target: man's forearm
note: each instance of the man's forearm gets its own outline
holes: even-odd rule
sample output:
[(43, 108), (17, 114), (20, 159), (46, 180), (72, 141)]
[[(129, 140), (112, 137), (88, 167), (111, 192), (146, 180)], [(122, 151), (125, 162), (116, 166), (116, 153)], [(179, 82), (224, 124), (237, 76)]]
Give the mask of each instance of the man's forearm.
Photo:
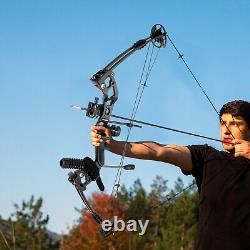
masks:
[(145, 142), (133, 142), (115, 141), (110, 135), (110, 129), (100, 126), (93, 126), (91, 129), (92, 146), (99, 146), (102, 141), (103, 141), (102, 136), (97, 132), (102, 132), (106, 134), (107, 137), (111, 138), (105, 142), (106, 149), (107, 149), (113, 153), (120, 155), (123, 155), (127, 157), (135, 158), (139, 159), (159, 161), (172, 164), (181, 168), (188, 171), (191, 171), (192, 165), (191, 153), (188, 147), (170, 144), (160, 144), (155, 142), (149, 141)]
[(133, 158), (149, 160), (158, 160), (157, 157), (158, 148), (161, 145), (154, 142), (132, 142), (118, 141), (112, 140), (108, 143), (106, 143), (106, 148), (111, 152), (120, 155), (124, 154), (124, 156)]

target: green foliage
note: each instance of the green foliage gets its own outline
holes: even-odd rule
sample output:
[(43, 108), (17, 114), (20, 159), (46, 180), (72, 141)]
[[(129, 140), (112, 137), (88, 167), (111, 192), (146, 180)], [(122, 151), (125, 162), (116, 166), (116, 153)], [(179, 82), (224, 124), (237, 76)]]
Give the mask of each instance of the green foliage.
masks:
[(47, 214), (45, 217), (41, 211), (42, 204), (43, 202), (42, 198), (35, 200), (33, 195), (30, 199), (31, 200), (22, 202), (21, 206), (14, 204), (15, 212), (9, 217), (7, 221), (0, 219), (1, 236), (0, 245), (0, 249), (35, 250), (49, 250), (58, 249), (58, 243), (52, 241), (48, 234), (47, 228), (46, 227), (50, 218)]
[(190, 189), (183, 192), (184, 186), (182, 180), (178, 177), (174, 189), (170, 190), (167, 185), (167, 181), (161, 177), (157, 176), (153, 183), (149, 194), (144, 190), (139, 180), (136, 180), (133, 186), (128, 190), (123, 186), (119, 195), (118, 198), (123, 205), (127, 205), (127, 209), (125, 212), (125, 220), (133, 219), (145, 221), (148, 218), (150, 222), (145, 235), (139, 236), (137, 232), (133, 233), (132, 242), (132, 249), (151, 249), (186, 250), (193, 249), (196, 234), (198, 218), (198, 194), (195, 188)]
[[(198, 193), (191, 190), (184, 192), (171, 203), (168, 205), (166, 216), (164, 217), (162, 222), (165, 226), (161, 228), (162, 240), (159, 249), (167, 249), (171, 250), (182, 249), (193, 249), (197, 227), (198, 215)], [(174, 190), (172, 190), (172, 194), (181, 192), (183, 189), (183, 185), (182, 180), (178, 179), (175, 186)]]
[(157, 176), (151, 186), (151, 190), (148, 194), (138, 178), (130, 188), (122, 186), (115, 202), (117, 208), (114, 209), (114, 202), (110, 202), (113, 198), (108, 195), (102, 197), (93, 195), (90, 201), (95, 204), (95, 210), (99, 212), (103, 218), (107, 217), (103, 210), (111, 211), (113, 207), (115, 214), (127, 221), (132, 219), (135, 220), (140, 220), (144, 223), (146, 220), (150, 220), (147, 229), (144, 235), (139, 235), (138, 232), (122, 232), (116, 233), (108, 238), (100, 239), (98, 235), (98, 230), (97, 226), (89, 215), (84, 209), (82, 213), (82, 217), (76, 225), (61, 239), (61, 245), (64, 250), (112, 249), (120, 250), (124, 249), (137, 250), (159, 250), (163, 249), (172, 250), (191, 250), (194, 246), (198, 217), (198, 194), (194, 186), (190, 189), (185, 190), (182, 180), (178, 178), (173, 189), (169, 189), (167, 180)]

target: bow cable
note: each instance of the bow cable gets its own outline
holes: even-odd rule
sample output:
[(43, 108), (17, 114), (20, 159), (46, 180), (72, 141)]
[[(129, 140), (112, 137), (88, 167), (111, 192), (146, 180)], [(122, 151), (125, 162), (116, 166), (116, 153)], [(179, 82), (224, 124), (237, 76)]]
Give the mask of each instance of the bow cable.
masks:
[[(149, 59), (148, 59), (150, 47), (152, 46), (149, 43), (148, 47), (143, 66), (142, 72), (140, 77), (140, 81), (139, 81), (135, 99), (134, 102), (132, 111), (130, 116), (128, 130), (126, 138), (125, 143), (121, 157), (119, 167), (117, 171), (114, 184), (112, 190), (112, 194), (115, 198), (117, 195), (119, 190), (123, 163), (124, 163), (125, 155), (128, 143), (129, 138), (131, 133), (131, 130), (133, 126), (133, 121), (135, 117), (137, 112), (146, 86), (147, 86), (147, 82), (152, 69), (158, 56), (159, 51), (159, 47), (155, 56), (154, 53), (154, 45), (151, 49), (151, 51)], [(147, 64), (147, 72), (145, 73), (144, 74), (145, 70)], [(143, 79), (145, 74), (146, 74), (144, 82)]]
[(178, 54), (178, 58), (181, 59), (187, 69), (195, 81), (210, 104), (217, 115), (219, 116), (220, 120), (221, 121), (222, 121), (229, 132), (233, 138), (234, 140), (235, 138), (231, 131), (226, 124), (220, 117), (220, 115), (214, 104), (211, 99), (206, 92), (202, 85), (198, 80), (197, 78), (184, 58), (184, 54), (181, 54), (176, 46), (167, 33), (166, 34), (166, 35), (168, 39), (172, 45), (174, 49), (177, 53)]

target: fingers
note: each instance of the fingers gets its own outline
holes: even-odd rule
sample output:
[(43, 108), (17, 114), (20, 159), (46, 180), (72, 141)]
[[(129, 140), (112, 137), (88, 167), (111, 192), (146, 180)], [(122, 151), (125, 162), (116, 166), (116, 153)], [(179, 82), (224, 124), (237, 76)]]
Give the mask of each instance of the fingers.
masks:
[(102, 141), (103, 143), (102, 135), (98, 134), (101, 132), (106, 134), (108, 138), (109, 136), (110, 138), (110, 133), (109, 129), (102, 126), (92, 126), (91, 129), (91, 139), (92, 145), (96, 147), (101, 145), (100, 144)]
[(101, 141), (97, 140), (93, 140), (92, 138), (92, 145), (96, 147), (99, 147), (101, 143)]
[(244, 140), (240, 139), (236, 139), (232, 140), (232, 143), (235, 144), (240, 144), (244, 142)]
[[(91, 137), (92, 145), (95, 146), (100, 146), (100, 143), (103, 141), (101, 135), (97, 133), (100, 132), (100, 128), (97, 128), (97, 126), (93, 126), (91, 129)], [(102, 129), (101, 131), (103, 131)]]
[(239, 156), (247, 158), (248, 154), (248, 152), (244, 151), (235, 151), (235, 152), (234, 156), (237, 157), (241, 157)]
[(108, 128), (101, 126), (92, 126), (91, 129), (92, 132), (96, 133), (100, 132), (99, 133), (101, 132), (106, 134), (106, 136), (110, 136), (110, 130)]
[(91, 126), (91, 130), (94, 131), (101, 132), (105, 132), (106, 129), (108, 129), (102, 126)]
[(234, 156), (237, 157), (241, 156), (244, 157), (246, 155), (242, 152), (235, 152)]
[(235, 146), (235, 157), (244, 157), (248, 159), (250, 159), (250, 142), (245, 140), (239, 139), (235, 139), (231, 142), (233, 142)]
[(248, 143), (244, 142), (246, 141), (240, 140), (240, 143), (238, 140), (238, 144), (235, 144), (235, 157), (241, 156), (244, 157), (249, 154), (249, 149), (248, 145), (249, 147)]

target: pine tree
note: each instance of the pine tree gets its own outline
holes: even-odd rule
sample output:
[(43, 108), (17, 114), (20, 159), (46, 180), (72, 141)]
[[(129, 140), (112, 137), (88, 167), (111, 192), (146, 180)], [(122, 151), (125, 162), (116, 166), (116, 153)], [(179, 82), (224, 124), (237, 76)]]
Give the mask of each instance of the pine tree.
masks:
[(49, 250), (58, 249), (58, 242), (52, 242), (52, 239), (48, 236), (47, 226), (49, 219), (48, 215), (44, 216), (41, 210), (42, 205), (43, 201), (41, 197), (36, 200), (32, 195), (29, 201), (23, 201), (21, 205), (15, 204), (14, 203), (15, 211), (7, 221), (0, 220), (0, 228), (2, 228), (2, 239), (0, 242), (1, 249), (32, 250)]
[(123, 185), (120, 190), (116, 199), (106, 194), (101, 194), (97, 193), (93, 195), (90, 201), (94, 210), (104, 218), (111, 218), (116, 215), (125, 221), (132, 220), (150, 220), (145, 234), (141, 236), (136, 232), (122, 232), (116, 233), (105, 239), (101, 239), (99, 235), (99, 228), (92, 219), (90, 215), (84, 208), (79, 221), (63, 238), (61, 242), (61, 246), (63, 250), (76, 250), (93, 249), (104, 250), (108, 249), (113, 250), (121, 250), (125, 249), (134, 250), (159, 250), (163, 249), (174, 250), (191, 250), (194, 244), (198, 218), (198, 208), (197, 210), (198, 195), (195, 188), (183, 191), (183, 184), (181, 179), (177, 179), (174, 189), (170, 190), (167, 185), (167, 181), (161, 177), (157, 176), (153, 182), (149, 195), (143, 187), (139, 179), (135, 181), (132, 187), (128, 188)]

